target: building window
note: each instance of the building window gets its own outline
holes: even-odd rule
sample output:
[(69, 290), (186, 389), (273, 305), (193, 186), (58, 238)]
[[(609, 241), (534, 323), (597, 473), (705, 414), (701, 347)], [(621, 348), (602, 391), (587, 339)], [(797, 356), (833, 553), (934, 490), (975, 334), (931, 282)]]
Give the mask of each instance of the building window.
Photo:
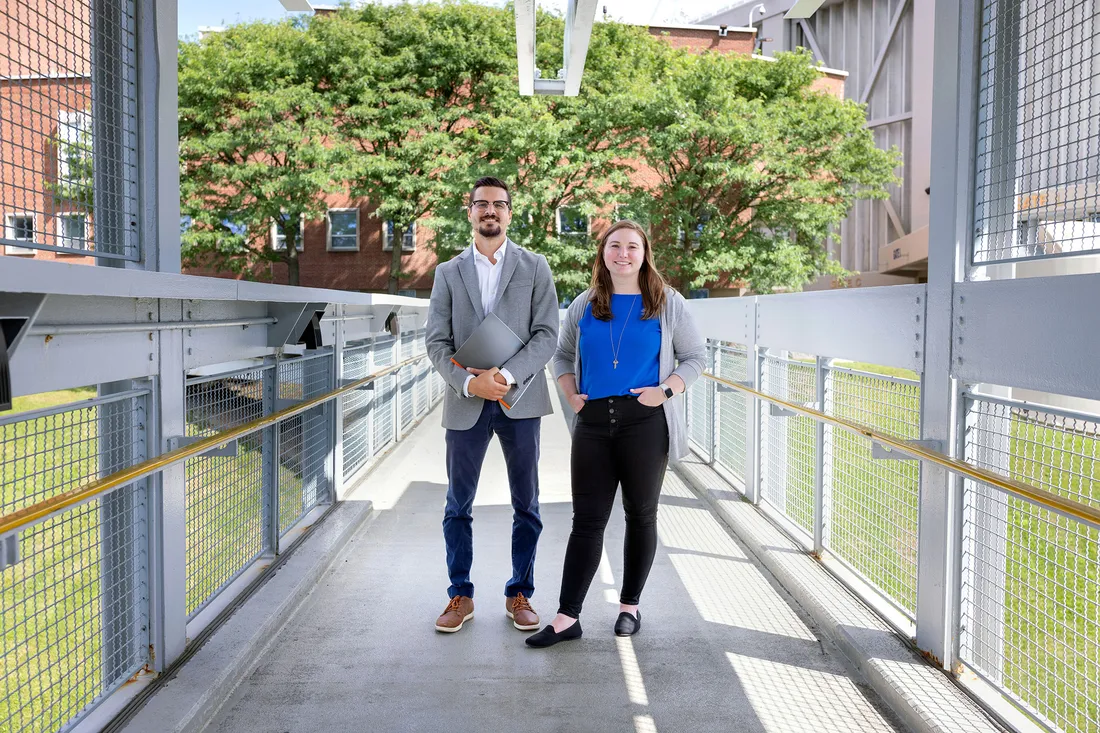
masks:
[[(33, 214), (7, 214), (5, 218), (5, 239), (18, 242), (35, 242), (35, 219)], [(34, 255), (34, 249), (10, 244), (5, 246), (6, 255)]]
[(87, 216), (83, 213), (65, 213), (58, 215), (58, 240), (59, 246), (74, 249), (87, 249)]
[[(270, 236), (272, 248), (277, 251), (285, 251), (286, 247), (286, 227), (289, 223), (289, 216), (284, 212), (281, 216), (282, 222), (272, 220)], [(305, 219), (304, 214), (300, 214), (297, 228), (295, 231), (296, 244), (295, 249), (300, 252), (304, 250), (304, 229)]]
[(92, 145), (91, 138), (91, 115), (85, 111), (63, 112), (59, 115), (57, 142), (58, 147), (57, 178), (63, 184), (88, 184), (91, 172)]
[[(410, 252), (415, 250), (416, 225), (414, 221), (405, 231), (402, 238), (402, 252)], [(386, 220), (383, 226), (383, 251), (392, 251), (394, 237), (395, 225), (392, 220)]]
[(328, 223), (327, 246), (329, 250), (338, 251), (357, 251), (359, 247), (358, 240), (359, 210), (355, 209), (329, 209), (328, 214)]
[(560, 206), (556, 213), (557, 230), (559, 234), (567, 235), (586, 236), (589, 234), (589, 230), (590, 222), (588, 216), (583, 213), (579, 207), (573, 206)]
[(412, 297), (413, 298), (417, 297), (417, 291), (414, 289), (399, 289), (396, 294), (400, 296)]

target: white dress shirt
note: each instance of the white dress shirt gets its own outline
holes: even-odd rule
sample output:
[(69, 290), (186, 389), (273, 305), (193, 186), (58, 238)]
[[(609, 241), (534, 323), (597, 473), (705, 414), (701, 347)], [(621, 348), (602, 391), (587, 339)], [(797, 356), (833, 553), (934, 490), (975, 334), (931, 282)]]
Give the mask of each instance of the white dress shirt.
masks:
[[(478, 276), (479, 288), (481, 295), (483, 310), (486, 315), (492, 312), (499, 298), (498, 292), (502, 269), (502, 265), (506, 252), (508, 244), (506, 239), (495, 253), (493, 260), (484, 255), (477, 249), (476, 244), (471, 245), (472, 254)], [(509, 385), (515, 384), (515, 380), (507, 370), (501, 369), (500, 373), (505, 378)], [(474, 375), (469, 375), (464, 384), (464, 393), (466, 397), (470, 397), (468, 386)]]

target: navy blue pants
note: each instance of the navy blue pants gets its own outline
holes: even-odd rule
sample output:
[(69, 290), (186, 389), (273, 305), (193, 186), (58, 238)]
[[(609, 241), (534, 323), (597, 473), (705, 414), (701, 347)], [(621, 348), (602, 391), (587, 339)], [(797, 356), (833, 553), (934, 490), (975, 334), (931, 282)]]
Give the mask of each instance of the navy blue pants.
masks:
[(505, 586), (505, 597), (514, 597), (519, 591), (529, 598), (534, 594), (533, 572), (538, 539), (543, 527), (539, 512), (538, 461), (539, 457), (541, 418), (513, 419), (506, 416), (498, 402), (486, 401), (478, 421), (470, 430), (446, 430), (448, 489), (443, 527), (450, 581), (449, 596), (474, 596), (474, 588), (470, 576), (473, 553), (472, 509), (484, 459), (491, 438), (495, 435), (499, 438), (505, 458), (513, 508), (512, 541), (512, 576)]

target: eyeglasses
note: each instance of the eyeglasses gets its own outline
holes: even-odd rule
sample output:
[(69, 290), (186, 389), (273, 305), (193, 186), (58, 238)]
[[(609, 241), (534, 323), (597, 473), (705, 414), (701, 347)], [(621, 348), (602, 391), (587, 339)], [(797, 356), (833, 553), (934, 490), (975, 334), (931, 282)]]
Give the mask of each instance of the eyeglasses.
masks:
[(471, 208), (480, 213), (486, 212), (491, 206), (499, 213), (504, 213), (510, 209), (510, 202), (497, 200), (499, 201), (490, 202), (483, 200), (478, 200), (471, 203)]

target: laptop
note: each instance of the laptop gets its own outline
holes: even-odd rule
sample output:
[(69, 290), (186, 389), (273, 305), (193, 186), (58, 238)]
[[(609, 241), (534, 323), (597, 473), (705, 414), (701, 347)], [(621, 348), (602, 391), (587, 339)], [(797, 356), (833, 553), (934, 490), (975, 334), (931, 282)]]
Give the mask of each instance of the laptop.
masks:
[[(450, 360), (461, 368), (489, 369), (503, 365), (524, 347), (525, 343), (494, 313), (489, 313), (473, 333), (459, 348)], [(505, 408), (510, 409), (516, 404), (526, 390), (527, 385), (515, 384), (500, 401)]]

